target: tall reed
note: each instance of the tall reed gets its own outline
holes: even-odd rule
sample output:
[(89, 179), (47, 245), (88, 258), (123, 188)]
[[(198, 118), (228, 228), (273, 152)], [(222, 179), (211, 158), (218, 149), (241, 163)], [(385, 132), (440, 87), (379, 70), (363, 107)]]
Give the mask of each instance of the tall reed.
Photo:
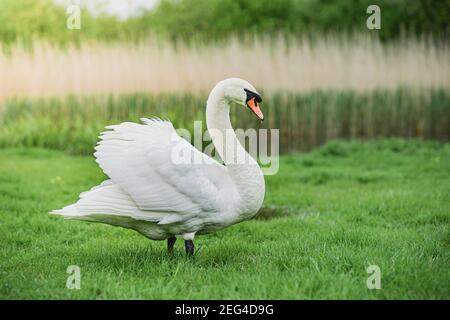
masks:
[(79, 48), (60, 49), (41, 42), (36, 43), (33, 53), (19, 47), (12, 48), (10, 54), (0, 53), (0, 100), (15, 96), (31, 97), (64, 96), (70, 94), (78, 95), (131, 93), (139, 91), (156, 93), (210, 90), (217, 81), (227, 77), (242, 77), (253, 83), (257, 88), (269, 91), (286, 90), (300, 92), (321, 89), (352, 89), (360, 91), (382, 88), (394, 89), (401, 85), (416, 88), (450, 88), (450, 51), (447, 44), (438, 45), (424, 40), (406, 40), (383, 45), (377, 39), (360, 37), (345, 38), (325, 37), (310, 39), (287, 40), (281, 36), (273, 38), (232, 39), (225, 43), (213, 45), (190, 44), (174, 44), (166, 40), (150, 40), (137, 43), (82, 43)]
[[(395, 90), (374, 90), (369, 92), (325, 90), (320, 90), (307, 93), (277, 92), (262, 92), (263, 100), (262, 108), (267, 120), (262, 124), (245, 108), (238, 106), (232, 107), (232, 121), (235, 128), (269, 128), (280, 129), (280, 146), (281, 152), (308, 150), (333, 139), (370, 139), (384, 137), (396, 137), (430, 139), (450, 141), (450, 92), (444, 89), (428, 89), (416, 90), (408, 88), (400, 88)], [(64, 150), (72, 153), (91, 154), (99, 134), (106, 125), (127, 121), (137, 121), (142, 117), (158, 116), (172, 120), (176, 128), (182, 127), (192, 130), (194, 120), (204, 120), (204, 110), (207, 91), (203, 93), (155, 94), (140, 93), (118, 96), (108, 95), (43, 99), (9, 99), (3, 103), (3, 109), (0, 113), (0, 147), (24, 146), (29, 147), (36, 146)]]

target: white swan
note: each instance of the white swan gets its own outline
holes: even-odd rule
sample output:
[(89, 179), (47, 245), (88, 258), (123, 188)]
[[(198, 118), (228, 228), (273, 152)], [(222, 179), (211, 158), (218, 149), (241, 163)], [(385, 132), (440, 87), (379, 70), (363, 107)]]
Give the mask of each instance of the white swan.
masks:
[[(177, 236), (182, 236), (185, 241), (186, 252), (191, 256), (194, 251), (193, 239), (196, 234), (207, 234), (253, 217), (261, 207), (265, 192), (264, 177), (257, 163), (240, 144), (231, 126), (229, 114), (230, 103), (234, 102), (248, 107), (263, 121), (263, 115), (259, 107), (261, 98), (253, 86), (245, 80), (233, 78), (220, 81), (212, 90), (207, 101), (206, 114), (207, 126), (216, 149), (224, 163), (224, 166), (196, 149), (177, 134), (171, 122), (157, 119), (141, 119), (144, 124), (124, 123), (107, 127), (108, 131), (102, 133), (94, 155), (97, 162), (110, 179), (86, 192), (81, 193), (77, 202), (62, 209), (50, 212), (66, 218), (99, 222), (133, 229), (150, 239), (159, 240), (168, 239), (168, 249), (171, 253)], [(181, 162), (175, 156), (180, 154), (186, 155)]]

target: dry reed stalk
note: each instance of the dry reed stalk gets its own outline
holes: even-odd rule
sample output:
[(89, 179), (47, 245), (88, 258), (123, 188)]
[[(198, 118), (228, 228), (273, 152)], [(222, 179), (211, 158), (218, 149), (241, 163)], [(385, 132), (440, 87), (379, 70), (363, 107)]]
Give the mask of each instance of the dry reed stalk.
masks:
[(275, 39), (260, 39), (244, 42), (233, 39), (224, 45), (208, 46), (202, 45), (190, 46), (150, 40), (139, 43), (83, 44), (78, 48), (62, 49), (38, 42), (32, 53), (17, 47), (13, 48), (10, 55), (0, 54), (0, 101), (11, 96), (29, 96), (33, 97), (60, 96), (71, 94), (83, 95), (102, 93), (127, 93), (140, 91), (156, 93), (170, 91), (190, 91), (209, 90), (214, 83), (221, 79), (234, 76), (247, 79), (257, 87), (268, 91), (282, 89), (301, 92), (321, 88), (366, 90), (376, 88), (395, 88), (399, 86), (450, 88), (450, 51), (447, 44), (439, 46), (429, 45), (426, 41), (406, 40), (400, 43), (385, 45), (368, 38), (356, 38), (344, 41), (332, 37), (316, 39), (313, 43), (307, 39), (287, 42), (280, 37)]

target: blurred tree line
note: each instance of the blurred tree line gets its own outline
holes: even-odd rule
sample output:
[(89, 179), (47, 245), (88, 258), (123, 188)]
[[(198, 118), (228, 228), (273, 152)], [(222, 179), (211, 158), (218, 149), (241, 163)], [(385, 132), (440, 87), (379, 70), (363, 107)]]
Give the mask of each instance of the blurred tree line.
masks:
[[(83, 10), (81, 17), (81, 30), (69, 30), (66, 26), (67, 14), (65, 8), (56, 4), (51, 0), (0, 0), (0, 42), (5, 45), (18, 42), (30, 43), (33, 38), (45, 39), (58, 44), (75, 43), (87, 40), (136, 40), (144, 38), (150, 34), (162, 35), (173, 39), (215, 41), (227, 38), (232, 35), (304, 35), (368, 33), (380, 37), (384, 42), (403, 36), (431, 36), (446, 40), (449, 35), (448, 19), (450, 12), (450, 0), (435, 1), (431, 0), (162, 0), (154, 10), (146, 11), (141, 15), (124, 20), (109, 16), (101, 15), (93, 17)], [(367, 30), (366, 21), (369, 16), (366, 12), (367, 6), (377, 4), (381, 9), (381, 30)]]
[(359, 33), (370, 32), (366, 27), (366, 21), (369, 16), (366, 12), (368, 6), (375, 4), (381, 8), (381, 30), (377, 31), (382, 40), (394, 39), (402, 35), (432, 35), (438, 37), (445, 37), (449, 32), (450, 1), (418, 0), (207, 0), (162, 0), (157, 10), (148, 16), (153, 20), (155, 28), (174, 37), (190, 38), (197, 35), (201, 37), (214, 39), (233, 34), (249, 33), (263, 34), (279, 32), (289, 34), (312, 34), (333, 32), (337, 34), (342, 33)]

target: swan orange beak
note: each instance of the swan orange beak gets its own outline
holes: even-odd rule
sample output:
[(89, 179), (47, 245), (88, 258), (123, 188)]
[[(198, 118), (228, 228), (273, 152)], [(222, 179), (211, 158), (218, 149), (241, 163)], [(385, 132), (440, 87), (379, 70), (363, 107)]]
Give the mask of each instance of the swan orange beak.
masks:
[(256, 102), (255, 97), (252, 97), (247, 103), (247, 105), (261, 121), (264, 121), (264, 116), (260, 108), (258, 103)]

